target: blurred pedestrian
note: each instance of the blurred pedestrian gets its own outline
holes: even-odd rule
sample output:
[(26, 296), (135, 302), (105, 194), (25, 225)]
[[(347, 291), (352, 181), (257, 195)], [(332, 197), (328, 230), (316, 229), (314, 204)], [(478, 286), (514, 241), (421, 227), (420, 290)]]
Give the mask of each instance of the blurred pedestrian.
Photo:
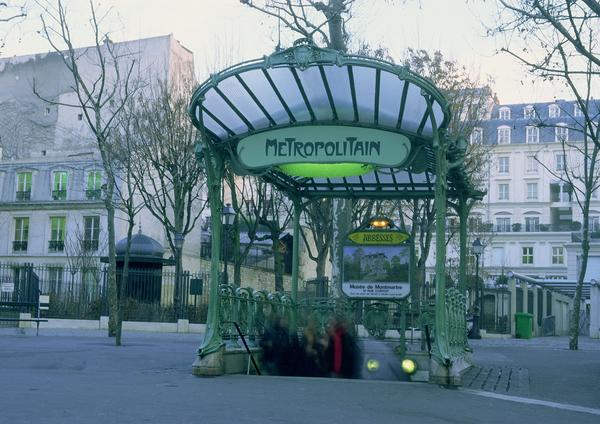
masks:
[(303, 376), (314, 377), (322, 377), (326, 375), (325, 357), (324, 352), (324, 347), (318, 337), (317, 324), (315, 319), (311, 316), (304, 330), (301, 346), (301, 351), (299, 367), (299, 374)]
[(340, 316), (331, 322), (329, 328), (329, 338), (325, 355), (331, 376), (339, 378), (358, 378), (360, 373), (359, 369), (360, 359), (360, 355), (358, 347), (351, 334), (347, 331), (347, 327), (345, 322)]

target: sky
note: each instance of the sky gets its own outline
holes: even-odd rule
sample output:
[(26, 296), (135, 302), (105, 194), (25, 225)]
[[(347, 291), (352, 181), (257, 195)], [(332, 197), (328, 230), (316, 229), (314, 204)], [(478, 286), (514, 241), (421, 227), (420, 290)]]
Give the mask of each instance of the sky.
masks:
[[(522, 66), (506, 55), (498, 51), (508, 40), (486, 36), (486, 25), (494, 24), (495, 2), (491, 0), (357, 0), (349, 28), (354, 37), (368, 41), (372, 45), (386, 46), (394, 58), (401, 58), (406, 48), (421, 48), (429, 51), (440, 50), (444, 56), (465, 65), (473, 75), (483, 79), (490, 75), (494, 81), (493, 88), (502, 104), (550, 101), (556, 98), (570, 98), (568, 92), (556, 85), (532, 81)], [(243, 60), (256, 58), (272, 52), (277, 43), (279, 33), (275, 19), (267, 17), (243, 5), (237, 0), (98, 0), (100, 10), (109, 12), (102, 25), (110, 31), (113, 42), (171, 34), (194, 53), (198, 77), (202, 81), (210, 73)], [(25, 21), (0, 29), (9, 31), (0, 57), (45, 52), (50, 50), (46, 41), (37, 33), (41, 27), (39, 16), (40, 11), (33, 0), (11, 0), (16, 2), (28, 1), (29, 15)], [(79, 47), (92, 44), (89, 22), (89, 6), (87, 0), (66, 0), (69, 18), (72, 22), (73, 36)], [(282, 45), (289, 46), (295, 37), (282, 32)]]

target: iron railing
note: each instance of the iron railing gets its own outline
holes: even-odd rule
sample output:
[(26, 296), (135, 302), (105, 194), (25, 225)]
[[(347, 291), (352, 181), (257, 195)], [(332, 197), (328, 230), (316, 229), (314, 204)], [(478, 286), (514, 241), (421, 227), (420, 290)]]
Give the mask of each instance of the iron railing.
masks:
[(26, 241), (13, 241), (13, 251), (16, 252), (26, 252), (28, 247), (28, 242)]
[(16, 191), (16, 200), (19, 201), (25, 201), (30, 200), (31, 196), (31, 192), (30, 190), (26, 190), (24, 191)]
[[(28, 293), (32, 281), (37, 281), (34, 289), (50, 296), (50, 307), (46, 317), (51, 318), (82, 319), (98, 319), (102, 315), (108, 315), (108, 267), (102, 266), (88, 268), (56, 266), (34, 266), (30, 264), (0, 264), (0, 283), (8, 283), (15, 287), (14, 293), (2, 292), (2, 300), (12, 299), (19, 293)], [(186, 318), (193, 323), (206, 323), (208, 299), (207, 289), (199, 293), (200, 280), (206, 288), (209, 283), (209, 275), (204, 273), (193, 274), (186, 271), (182, 272), (179, 285), (179, 290), (175, 290), (175, 273), (169, 270), (148, 270), (130, 269), (127, 286), (121, 288), (122, 298), (122, 312), (125, 321), (174, 322), (179, 318)], [(122, 282), (122, 273), (117, 271), (117, 281)], [(174, 296), (179, 295), (177, 301)]]

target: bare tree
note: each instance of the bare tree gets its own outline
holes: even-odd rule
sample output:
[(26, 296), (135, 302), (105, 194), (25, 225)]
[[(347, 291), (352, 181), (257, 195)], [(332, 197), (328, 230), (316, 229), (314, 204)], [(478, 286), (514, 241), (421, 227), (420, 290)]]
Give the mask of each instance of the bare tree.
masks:
[[(333, 228), (332, 221), (333, 207), (331, 198), (324, 199), (316, 199), (309, 203), (304, 209), (304, 219), (305, 227), (301, 232), (306, 249), (309, 258), (316, 263), (316, 276), (318, 279), (325, 277), (325, 270), (326, 262), (329, 256), (333, 239)], [(311, 248), (314, 243), (314, 250)]]
[[(26, 3), (23, 1), (14, 2), (16, 1), (0, 1), (0, 25), (4, 26), (4, 25), (13, 23), (18, 22), (23, 19), (27, 16), (27, 10)], [(0, 51), (5, 45), (5, 35), (7, 31), (0, 27)]]
[(115, 181), (115, 193), (117, 198), (114, 204), (116, 209), (121, 212), (119, 219), (123, 219), (127, 226), (125, 251), (123, 257), (123, 265), (117, 283), (117, 287), (119, 318), (116, 329), (116, 342), (118, 346), (121, 342), (123, 314), (123, 304), (126, 290), (129, 283), (129, 272), (131, 245), (136, 216), (145, 205), (137, 199), (141, 190), (135, 179), (136, 171), (134, 166), (136, 154), (135, 148), (137, 133), (134, 123), (136, 117), (133, 112), (133, 101), (131, 100), (120, 116), (117, 128), (113, 133), (114, 141), (110, 146), (112, 160), (110, 164)]
[(274, 259), (274, 265), (275, 291), (283, 291), (284, 258), (281, 243), (281, 238), (288, 226), (292, 217), (292, 206), (290, 201), (280, 192), (275, 189), (269, 184), (261, 181), (257, 181), (256, 193), (257, 199), (257, 203), (264, 205), (259, 212), (258, 217), (258, 224), (268, 229), (269, 238), (272, 243), (272, 251)]
[[(506, 45), (502, 50), (527, 67), (530, 74), (544, 81), (557, 81), (565, 85), (574, 97), (581, 114), (577, 130), (583, 137), (583, 148), (574, 148), (578, 156), (578, 163), (583, 165), (583, 170), (577, 172), (578, 188), (574, 191), (579, 194), (577, 201), (584, 215), (589, 211), (589, 200), (594, 183), (593, 178), (596, 150), (600, 145), (598, 130), (598, 104), (591, 96), (597, 89), (600, 66), (599, 34), (600, 30), (600, 2), (596, 0), (569, 1), (555, 0), (542, 1), (538, 0), (499, 0), (500, 11), (498, 20), (490, 31), (491, 35), (508, 34), (526, 42), (525, 48)], [(578, 350), (579, 320), (582, 287), (587, 268), (589, 245), (589, 231), (585, 218), (581, 244), (582, 252), (570, 332), (569, 349)], [(565, 172), (565, 176), (575, 177), (574, 173)]]
[[(431, 54), (424, 50), (418, 50), (408, 49), (402, 63), (407, 68), (418, 74), (431, 80), (442, 92), (451, 106), (454, 116), (448, 128), (447, 135), (450, 139), (469, 138), (474, 129), (480, 125), (485, 113), (489, 108), (489, 103), (493, 97), (491, 89), (492, 80), (482, 81), (472, 76), (468, 70), (455, 61), (445, 58), (441, 52), (436, 51)], [(415, 273), (416, 281), (414, 288), (418, 289), (425, 281), (425, 271), (432, 240), (432, 233), (435, 229), (435, 204), (430, 198), (420, 201), (413, 200), (401, 203), (400, 208), (405, 219), (410, 225), (411, 234), (418, 243), (419, 247)], [(480, 189), (485, 182), (490, 148), (482, 140), (478, 143), (468, 145), (463, 166), (475, 189)], [(469, 199), (466, 206), (468, 214), (476, 204), (475, 199)], [(448, 203), (457, 211), (459, 205)]]
[[(134, 108), (136, 139), (133, 166), (133, 173), (138, 189), (149, 212), (163, 225), (169, 245), (176, 261), (176, 277), (181, 275), (181, 256), (182, 246), (186, 236), (193, 230), (206, 204), (206, 181), (204, 168), (194, 155), (197, 134), (186, 112), (193, 85), (190, 69), (190, 74), (182, 75), (182, 80), (174, 81), (160, 81), (155, 89), (148, 89), (140, 96)], [(177, 312), (180, 307), (180, 285), (178, 280), (175, 285), (174, 306)]]
[[(136, 90), (132, 77), (136, 60), (131, 54), (115, 47), (108, 36), (101, 28), (103, 16), (97, 14), (97, 9), (94, 2), (90, 0), (90, 26), (94, 39), (94, 44), (91, 48), (76, 49), (72, 38), (71, 27), (64, 4), (61, 0), (54, 2), (47, 1), (38, 3), (42, 8), (42, 33), (65, 66), (72, 83), (70, 87), (76, 98), (75, 104), (65, 104), (53, 99), (46, 98), (38, 92), (34, 82), (34, 92), (47, 102), (68, 107), (75, 107), (81, 109), (85, 120), (96, 142), (101, 158), (106, 178), (104, 193), (104, 201), (107, 212), (109, 269), (108, 278), (110, 315), (109, 335), (116, 335), (117, 325), (119, 320), (118, 296), (116, 282), (115, 232), (115, 214), (114, 198), (115, 192), (115, 176), (111, 164), (113, 160), (111, 146), (114, 141), (114, 134), (120, 114)], [(84, 62), (86, 69), (81, 68)]]

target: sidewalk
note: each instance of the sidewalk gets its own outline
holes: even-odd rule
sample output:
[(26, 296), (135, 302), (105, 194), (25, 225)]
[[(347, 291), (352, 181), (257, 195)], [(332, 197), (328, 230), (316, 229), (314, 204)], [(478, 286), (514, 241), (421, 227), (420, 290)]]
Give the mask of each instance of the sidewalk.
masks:
[[(24, 423), (150, 423), (266, 423), (270, 422), (309, 423), (472, 423), (542, 422), (546, 424), (571, 422), (584, 423), (598, 423), (600, 418), (594, 411), (577, 412), (554, 406), (529, 404), (487, 397), (465, 390), (447, 390), (431, 384), (418, 383), (248, 376), (229, 376), (214, 378), (198, 378), (191, 375), (191, 364), (201, 337), (194, 334), (124, 333), (124, 347), (115, 347), (104, 331), (45, 331), (36, 338), (34, 330), (21, 335), (13, 329), (0, 329), (0, 398), (3, 422)], [(483, 340), (474, 353), (485, 364), (528, 362), (532, 379), (532, 396), (538, 393), (533, 378), (543, 367), (534, 365), (531, 357), (549, 357), (553, 352), (563, 355), (547, 361), (555, 365), (574, 352), (523, 345), (516, 341), (510, 346), (490, 347)], [(570, 385), (575, 379), (567, 378), (563, 388), (574, 401), (567, 402), (597, 408), (599, 404), (589, 405), (599, 391), (597, 382), (593, 393), (579, 395), (581, 384)], [(589, 355), (590, 365), (596, 367), (600, 361), (597, 350), (583, 350), (578, 357)], [(590, 371), (585, 381), (598, 378)], [(592, 390), (591, 383), (586, 383), (588, 392)], [(522, 358), (516, 357), (520, 349)]]

